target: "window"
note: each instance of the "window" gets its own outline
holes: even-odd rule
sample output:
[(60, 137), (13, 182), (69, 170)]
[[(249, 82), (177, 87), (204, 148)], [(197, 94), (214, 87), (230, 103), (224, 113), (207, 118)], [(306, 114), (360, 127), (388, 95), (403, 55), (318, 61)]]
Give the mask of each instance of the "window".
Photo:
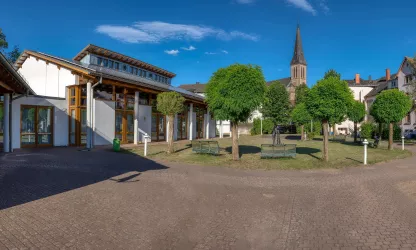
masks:
[(135, 96), (131, 95), (127, 95), (126, 98), (127, 104), (126, 106), (127, 110), (134, 110)]
[(71, 87), (70, 89), (69, 87), (69, 105), (72, 106), (76, 106), (76, 92), (77, 92), (75, 87)]
[(103, 59), (101, 57), (97, 57), (97, 65), (100, 65), (101, 66)]
[(150, 71), (147, 75), (148, 78), (153, 79), (153, 75)]
[(104, 67), (108, 67), (108, 59), (103, 59), (103, 65)]
[(127, 71), (128, 70), (128, 66), (125, 64), (123, 64), (123, 71)]
[(140, 69), (138, 69), (138, 75), (141, 76), (142, 76), (142, 70)]
[(411, 124), (411, 117), (410, 113), (408, 113), (405, 118), (405, 124)]
[(99, 84), (94, 89), (93, 96), (94, 98), (109, 101), (111, 101), (113, 97), (113, 88), (111, 85)]
[(133, 74), (136, 75), (138, 74), (138, 69), (137, 68), (133, 68)]
[(113, 68), (114, 66), (114, 61), (110, 60), (109, 61), (109, 65), (108, 66), (109, 68)]
[(139, 95), (139, 104), (142, 105), (149, 105), (149, 99), (150, 95), (149, 94), (144, 92), (140, 92)]
[(120, 63), (116, 62), (114, 64), (114, 69), (119, 70), (119, 64)]
[(133, 67), (129, 66), (129, 73), (133, 74), (133, 69), (134, 71)]
[(142, 77), (146, 78), (147, 76), (147, 71), (144, 70), (142, 71), (143, 73)]
[(124, 109), (125, 105), (124, 94), (124, 88), (116, 87), (115, 102), (116, 100), (116, 109)]
[(87, 88), (85, 87), (81, 87), (81, 104), (79, 105), (83, 106), (87, 106)]

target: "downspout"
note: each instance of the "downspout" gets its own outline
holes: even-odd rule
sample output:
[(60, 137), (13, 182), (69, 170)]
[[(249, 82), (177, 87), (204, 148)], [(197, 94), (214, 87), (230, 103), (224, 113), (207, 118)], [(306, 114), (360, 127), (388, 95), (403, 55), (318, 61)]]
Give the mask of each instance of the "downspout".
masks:
[(90, 138), (90, 143), (89, 141), (90, 148), (93, 148), (93, 137), (95, 130), (95, 126), (94, 113), (95, 109), (93, 107), (94, 97), (93, 99), (94, 88), (100, 84), (102, 83), (102, 74), (100, 77), (100, 80), (91, 87), (91, 91), (90, 95), (91, 95), (90, 103), (91, 101), (90, 106), (91, 110), (90, 114), (91, 114), (90, 118), (92, 129), (93, 127), (92, 132)]
[(12, 134), (13, 129), (12, 128), (12, 112), (13, 114), (12, 107), (13, 93), (10, 93), (9, 102), (9, 152), (12, 153), (13, 151), (12, 143), (13, 139)]

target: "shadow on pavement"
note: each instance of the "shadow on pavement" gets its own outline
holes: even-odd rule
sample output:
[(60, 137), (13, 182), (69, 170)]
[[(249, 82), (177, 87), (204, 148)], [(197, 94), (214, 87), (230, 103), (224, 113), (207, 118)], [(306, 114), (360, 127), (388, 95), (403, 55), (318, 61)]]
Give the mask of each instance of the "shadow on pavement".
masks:
[(79, 188), (115, 177), (127, 173), (132, 172), (135, 174), (119, 179), (112, 179), (118, 182), (128, 182), (132, 179), (140, 175), (141, 172), (167, 169), (168, 167), (137, 155), (112, 152), (106, 149), (95, 149), (89, 152), (79, 151), (75, 148), (45, 148), (43, 149), (36, 149), (20, 150), (10, 154), (0, 154), (0, 210)]

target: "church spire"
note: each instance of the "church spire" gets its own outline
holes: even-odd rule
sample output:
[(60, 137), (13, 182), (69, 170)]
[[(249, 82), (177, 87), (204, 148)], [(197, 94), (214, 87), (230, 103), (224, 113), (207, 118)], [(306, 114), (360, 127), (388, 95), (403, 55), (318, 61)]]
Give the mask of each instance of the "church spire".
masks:
[(304, 55), (303, 50), (301, 37), (300, 32), (300, 28), (299, 23), (297, 27), (295, 46), (294, 49), (294, 54), (291, 63), (291, 65), (302, 64), (306, 66), (307, 64)]

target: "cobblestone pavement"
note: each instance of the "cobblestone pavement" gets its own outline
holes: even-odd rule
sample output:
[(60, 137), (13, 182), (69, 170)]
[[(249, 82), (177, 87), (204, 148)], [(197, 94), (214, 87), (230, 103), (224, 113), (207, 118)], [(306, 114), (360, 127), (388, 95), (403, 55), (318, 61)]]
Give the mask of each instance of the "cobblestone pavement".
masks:
[(85, 153), (71, 148), (52, 148), (17, 152), (0, 156), (0, 249), (327, 249), (416, 249), (416, 157), (365, 167), (348, 168), (340, 170), (272, 171), (247, 171), (215, 167), (187, 166), (157, 163), (134, 155), (115, 153), (100, 149)]

